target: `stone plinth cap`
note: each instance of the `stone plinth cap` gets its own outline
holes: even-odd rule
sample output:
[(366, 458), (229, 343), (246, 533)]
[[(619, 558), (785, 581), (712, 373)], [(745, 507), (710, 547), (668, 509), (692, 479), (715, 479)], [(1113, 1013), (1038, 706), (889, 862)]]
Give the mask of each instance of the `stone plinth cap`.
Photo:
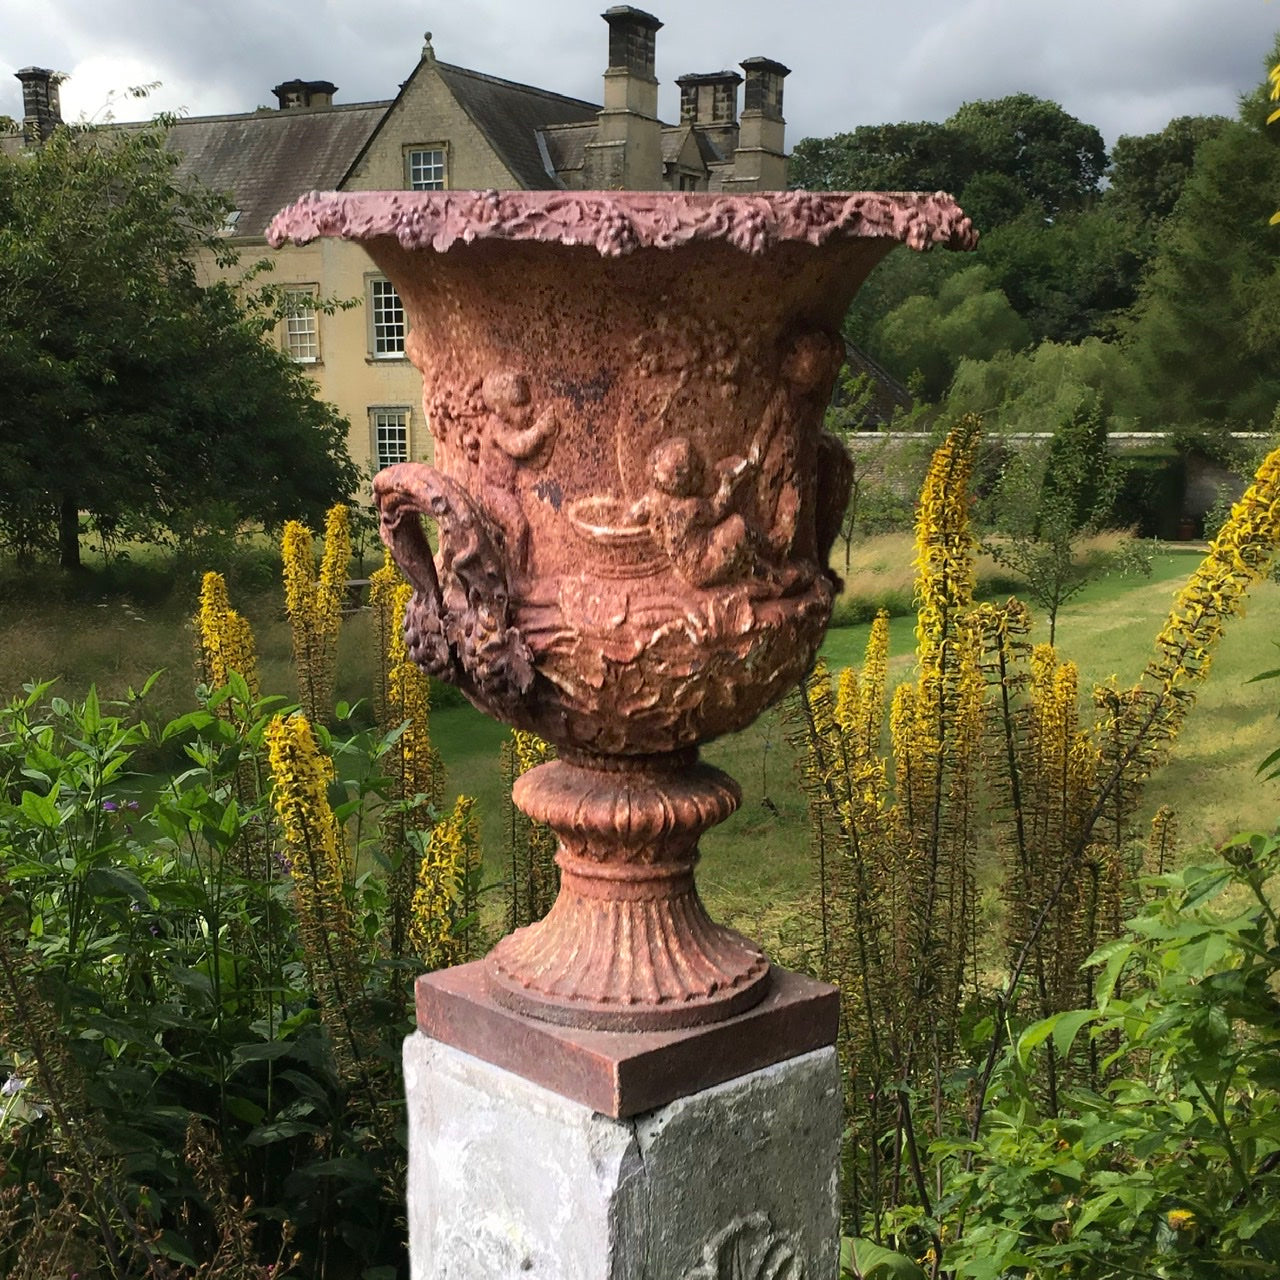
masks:
[(700, 240), (720, 240), (755, 256), (787, 241), (817, 246), (833, 240), (888, 237), (919, 251), (937, 245), (962, 251), (976, 247), (978, 235), (969, 219), (947, 193), (839, 193), (798, 191), (735, 196), (690, 193), (481, 191), (395, 192), (312, 192), (278, 213), (266, 231), (270, 245), (305, 244), (321, 236), (363, 241), (389, 236), (407, 250), (428, 249), (440, 252), (479, 240), (505, 240), (594, 247), (604, 257), (617, 257), (645, 248), (671, 249)]
[(736, 85), (742, 83), (743, 77), (736, 71), (729, 69), (724, 69), (716, 71), (699, 73), (687, 73), (677, 78), (675, 83), (682, 86), (688, 85), (717, 84), (731, 81)]
[(615, 1118), (636, 1115), (748, 1073), (835, 1044), (839, 1020), (839, 993), (829, 984), (773, 967), (769, 992), (759, 1004), (732, 1018), (698, 1027), (650, 1032), (601, 1031), (562, 1026), (513, 1012), (493, 1001), (483, 960), (421, 976), (416, 983), (417, 1028), (426, 1035)]

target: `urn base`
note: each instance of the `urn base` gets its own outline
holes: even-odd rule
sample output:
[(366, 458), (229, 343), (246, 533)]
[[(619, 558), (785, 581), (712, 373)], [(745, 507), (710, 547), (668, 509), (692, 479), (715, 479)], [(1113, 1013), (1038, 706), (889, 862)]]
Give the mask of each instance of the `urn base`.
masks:
[(698, 836), (736, 810), (741, 793), (727, 774), (697, 762), (691, 752), (662, 757), (561, 760), (540, 766), (519, 779), (513, 794), (517, 806), (534, 820), (549, 824), (559, 838), (560, 895), (545, 918), (504, 938), (485, 959), (491, 997), (509, 1010), (562, 1025), (613, 1031), (669, 1030), (713, 1023), (743, 1012), (763, 999), (769, 988), (770, 964), (762, 949), (744, 936), (711, 920), (698, 896), (693, 876)]

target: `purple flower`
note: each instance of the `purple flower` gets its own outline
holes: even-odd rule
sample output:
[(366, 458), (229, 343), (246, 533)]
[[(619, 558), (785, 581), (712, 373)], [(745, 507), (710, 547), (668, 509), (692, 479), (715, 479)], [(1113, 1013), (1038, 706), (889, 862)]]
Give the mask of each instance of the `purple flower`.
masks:
[(14, 1074), (10, 1074), (3, 1085), (0, 1088), (0, 1096), (7, 1097), (16, 1096), (26, 1085), (26, 1080)]
[(104, 812), (115, 812), (119, 809), (119, 805), (114, 800), (106, 800), (102, 802), (101, 808)]

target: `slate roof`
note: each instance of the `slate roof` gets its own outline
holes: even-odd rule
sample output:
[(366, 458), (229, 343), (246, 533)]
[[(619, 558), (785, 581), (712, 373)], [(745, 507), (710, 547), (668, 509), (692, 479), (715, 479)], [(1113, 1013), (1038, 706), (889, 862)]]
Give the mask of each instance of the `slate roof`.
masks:
[(387, 101), (316, 108), (194, 118), (178, 121), (169, 132), (168, 147), (180, 153), (179, 175), (193, 175), (211, 189), (229, 193), (241, 215), (235, 227), (236, 237), (261, 236), (272, 217), (283, 207), (308, 191), (336, 189), (390, 107)]
[(538, 143), (538, 132), (550, 126), (594, 122), (601, 106), (552, 92), (494, 77), (438, 61), (435, 66), (443, 81), (486, 138), (508, 169), (525, 189), (555, 189), (560, 185), (548, 171)]
[(597, 121), (593, 118), (589, 121), (567, 125), (551, 126), (539, 132), (548, 153), (552, 168), (558, 173), (582, 169), (585, 162), (585, 145), (596, 137)]

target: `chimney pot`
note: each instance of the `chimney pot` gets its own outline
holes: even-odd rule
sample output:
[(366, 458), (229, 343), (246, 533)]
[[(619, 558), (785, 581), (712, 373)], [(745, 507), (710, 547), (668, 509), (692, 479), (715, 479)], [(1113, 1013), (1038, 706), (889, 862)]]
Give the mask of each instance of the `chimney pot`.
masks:
[(617, 5), (608, 9), (602, 16), (609, 26), (609, 69), (625, 69), (633, 74), (655, 78), (655, 36), (664, 24), (653, 15), (628, 5)]
[(308, 81), (294, 79), (275, 86), (272, 91), (277, 98), (280, 110), (293, 110), (332, 106), (334, 95), (337, 91), (337, 86), (330, 82), (322, 80)]
[(65, 76), (48, 68), (29, 66), (17, 71), (14, 76), (22, 83), (24, 115), (22, 127), (24, 146), (37, 147), (47, 140), (62, 122), (59, 87)]
[(699, 125), (733, 125), (737, 119), (737, 88), (744, 78), (732, 69), (706, 73), (692, 73), (679, 77), (676, 82), (680, 88), (681, 122)]
[(791, 70), (779, 62), (765, 57), (752, 57), (739, 63), (746, 73), (743, 106), (744, 112), (760, 112), (769, 119), (782, 122), (783, 80)]

